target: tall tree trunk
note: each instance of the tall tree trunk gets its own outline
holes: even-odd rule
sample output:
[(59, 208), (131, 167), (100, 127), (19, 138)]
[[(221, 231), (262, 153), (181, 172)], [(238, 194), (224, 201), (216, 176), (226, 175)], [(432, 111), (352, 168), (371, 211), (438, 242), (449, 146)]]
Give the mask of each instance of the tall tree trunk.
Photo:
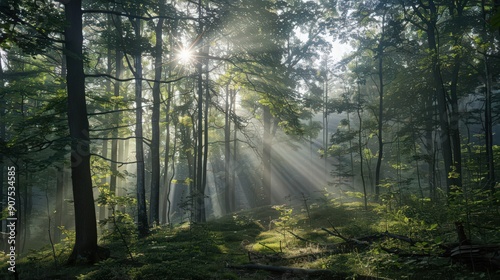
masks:
[(437, 9), (433, 0), (429, 1), (429, 7), (430, 19), (427, 24), (428, 48), (431, 54), (431, 63), (433, 79), (436, 92), (440, 129), (440, 142), (442, 151), (447, 188), (446, 189), (448, 194), (453, 186), (460, 187), (459, 183), (454, 176), (450, 176), (454, 170), (454, 166), (450, 135), (450, 129), (446, 96), (446, 90), (441, 75), (441, 68), (439, 60), (439, 47), (437, 44), (436, 37)]
[(425, 134), (425, 147), (427, 155), (426, 160), (427, 165), (428, 169), (428, 180), (429, 194), (432, 199), (436, 199), (437, 197), (435, 163), (436, 161), (434, 139), (433, 135), (434, 125), (433, 126), (435, 116), (434, 111), (434, 105), (433, 107), (434, 99), (430, 94), (426, 100), (426, 107)]
[(225, 213), (231, 213), (234, 209), (234, 204), (233, 206), (234, 198), (232, 196), (234, 192), (234, 187), (231, 183), (231, 164), (232, 166), (231, 157), (231, 145), (230, 138), (231, 140), (230, 117), (230, 93), (229, 84), (227, 84), (225, 90), (225, 114), (224, 137), (225, 141), (224, 142), (224, 158), (225, 186)]
[(271, 169), (272, 165), (271, 163), (272, 143), (271, 125), (272, 121), (272, 117), (270, 109), (268, 106), (263, 106), (263, 120), (264, 124), (263, 139), (263, 152), (262, 157), (263, 165), (262, 188), (263, 188), (262, 197), (262, 201), (263, 205), (271, 205), (272, 201), (271, 196), (272, 193), (271, 188), (272, 173)]
[[(113, 58), (111, 44), (108, 40), (107, 45), (107, 69), (106, 74), (111, 76), (113, 67), (112, 64)], [(107, 219), (107, 206), (102, 204), (99, 208), (99, 221), (103, 221)], [(102, 145), (102, 155), (104, 158), (108, 158), (108, 140), (104, 139)], [(106, 80), (105, 85), (107, 95), (111, 92), (111, 80)], [(101, 188), (110, 188), (106, 185), (107, 181), (107, 175), (101, 179), (100, 185), (101, 183)], [(111, 15), (108, 15), (108, 22), (107, 26), (109, 31), (111, 31)], [(108, 123), (111, 120), (108, 115), (104, 115), (104, 123)], [(109, 132), (105, 130), (105, 138), (109, 138)]]
[[(169, 178), (167, 178), (168, 171), (165, 171), (165, 184), (167, 188), (165, 196), (165, 205), (164, 207), (166, 222), (171, 228), (173, 226), (170, 219), (171, 215), (172, 202), (170, 198), (170, 195), (172, 191), (172, 183), (174, 179), (176, 174), (175, 155), (177, 151), (177, 124), (174, 124), (174, 135), (172, 151), (171, 173)], [(169, 146), (166, 150), (166, 157), (165, 163), (167, 167), (169, 162), (168, 158), (171, 153), (167, 153), (167, 152), (171, 150)], [(170, 134), (170, 127), (171, 126), (167, 125), (167, 133)], [(169, 145), (170, 141), (170, 136), (167, 137), (168, 140), (167, 145)], [(168, 104), (171, 101), (169, 100)], [(170, 107), (170, 105), (167, 106)]]
[[(117, 195), (117, 185), (118, 169), (117, 165), (118, 157), (118, 140), (119, 130), (120, 129), (116, 128), (112, 130), (111, 151), (111, 166), (110, 189), (110, 193), (113, 195)], [(115, 50), (115, 77), (120, 80), (123, 66), (123, 53), (118, 46)], [(115, 80), (113, 89), (115, 98), (114, 111), (116, 111), (119, 109), (118, 98), (120, 95), (120, 82)], [(112, 124), (119, 128), (120, 117), (121, 115), (119, 112), (115, 112), (113, 119)], [(121, 21), (120, 17), (116, 17), (115, 23), (117, 31), (121, 37)], [(121, 152), (123, 153), (123, 149)]]
[[(152, 124), (151, 156), (152, 160), (151, 183), (150, 214), (150, 223), (153, 224), (159, 225), (160, 185), (160, 127), (159, 123), (160, 115), (160, 105), (161, 101), (160, 94), (160, 83), (162, 72), (163, 41), (162, 34), (164, 18), (160, 18), (155, 29), (156, 43), (154, 50), (154, 54), (155, 80), (152, 93), (153, 97)], [(160, 3), (160, 15), (164, 15), (164, 5)]]
[[(163, 202), (162, 212), (163, 222), (170, 224), (170, 213), (171, 203), (170, 199), (171, 187), (171, 182), (175, 173), (175, 141), (176, 137), (174, 137), (174, 150), (172, 156), (172, 172), (170, 180), (168, 177), (169, 162), (170, 154), (170, 146), (171, 138), (170, 133), (171, 121), (170, 114), (171, 106), (173, 98), (173, 86), (170, 82), (167, 86), (167, 98), (165, 110), (166, 114), (165, 120), (166, 124), (165, 141), (165, 148), (164, 171), (164, 185), (166, 188), (164, 197)], [(170, 36), (170, 49), (174, 48), (173, 47), (173, 36)], [(168, 77), (172, 76), (171, 68), (169, 68)], [(176, 130), (174, 127), (174, 135), (176, 134)]]
[[(184, 149), (186, 153), (186, 158), (188, 166), (188, 175), (189, 181), (188, 179), (189, 199), (189, 206), (191, 211), (190, 216), (192, 222), (195, 218), (194, 210), (195, 204), (194, 198), (196, 194), (196, 187), (195, 189), (196, 183), (195, 181), (196, 177), (196, 165), (195, 146), (192, 142), (191, 138), (195, 136), (196, 132), (193, 130), (191, 135), (191, 129), (188, 127), (184, 127), (185, 131), (183, 139), (181, 141), (185, 143)], [(193, 126), (194, 130), (194, 119), (192, 117)]]
[(90, 168), (90, 152), (89, 125), (87, 117), (87, 113), (85, 95), (85, 84), (83, 68), (83, 62), (82, 45), (83, 41), (81, 0), (70, 0), (65, 5), (65, 13), (68, 24), (65, 29), (65, 42), (67, 65), (68, 116), (68, 121), (71, 140), (71, 158), (72, 180), (74, 202), (75, 224), (76, 238), (74, 247), (69, 259), (70, 264), (80, 258), (84, 258), (91, 262), (95, 262), (99, 259), (97, 241), (97, 228), (91, 177)]
[[(106, 209), (108, 208), (104, 205), (101, 205), (99, 208), (99, 221), (103, 221), (107, 218), (106, 213)], [(107, 140), (103, 140), (102, 147), (102, 156), (106, 158), (108, 158), (108, 142)], [(100, 179), (100, 186), (101, 188), (105, 188), (106, 186), (107, 179), (106, 176)]]
[(375, 195), (374, 199), (377, 203), (379, 199), (380, 190), (381, 172), (381, 167), (383, 155), (383, 149), (384, 145), (383, 140), (383, 108), (384, 86), (383, 63), (384, 48), (383, 43), (384, 41), (385, 13), (382, 24), (382, 33), (378, 48), (378, 65), (379, 87), (379, 100), (378, 123), (378, 133), (377, 137), (378, 141), (378, 154), (375, 173)]
[(197, 112), (196, 151), (196, 170), (195, 187), (193, 195), (194, 203), (194, 222), (202, 222), (202, 214), (203, 210), (201, 209), (204, 199), (202, 192), (201, 193), (203, 182), (203, 107), (203, 63), (201, 57), (203, 56), (202, 52), (204, 41), (202, 37), (203, 35), (202, 8), (202, 1), (198, 0), (198, 34), (199, 36), (197, 44), (198, 52), (198, 58), (196, 62), (197, 80)]
[[(454, 60), (450, 90), (451, 113), (450, 118), (450, 135), (452, 146), (453, 161), (454, 175), (454, 184), (458, 189), (462, 189), (462, 162), (461, 139), (459, 127), (459, 122), (458, 95), (459, 69), (460, 71), (461, 61), (462, 59), (460, 55), (457, 55)], [(458, 41), (455, 45), (458, 46)]]
[(492, 114), (492, 76), (490, 68), (490, 64), (488, 59), (485, 54), (484, 60), (485, 62), (486, 90), (485, 93), (485, 111), (484, 115), (485, 123), (485, 140), (487, 164), (487, 177), (486, 188), (494, 192), (496, 182), (494, 161), (493, 146)]
[[(485, 75), (485, 110), (484, 114), (485, 140), (487, 164), (487, 175), (486, 188), (494, 192), (496, 182), (493, 149), (492, 108), (492, 90), (493, 76), (490, 67), (490, 62), (487, 55), (487, 51), (486, 49), (484, 55)], [(487, 25), (488, 20), (487, 17), (486, 5), (485, 0), (482, 0), (483, 30), (483, 34), (485, 42), (488, 42), (489, 27)], [(493, 8), (494, 13), (498, 13), (500, 5), (500, 0), (495, 0)], [(498, 29), (499, 33), (500, 29)]]
[[(145, 173), (144, 152), (143, 148), (142, 107), (142, 60), (141, 52), (137, 51), (134, 55), (135, 73), (135, 93), (136, 113), (135, 140), (136, 144), (137, 180), (137, 189), (138, 233), (140, 238), (147, 236), (149, 231), (148, 224), (148, 219), (146, 207), (145, 180)], [(137, 41), (139, 41), (141, 37), (140, 31), (141, 31), (141, 19), (136, 19), (134, 23), (134, 30)]]
[(210, 93), (209, 80), (209, 58), (208, 60), (209, 52), (209, 44), (205, 41), (204, 48), (204, 53), (207, 57), (205, 60), (205, 93), (204, 116), (203, 141), (203, 161), (202, 180), (199, 191), (199, 195), (200, 220), (202, 222), (206, 222), (206, 214), (205, 195), (207, 183), (208, 158), (209, 138), (209, 129), (208, 131), (209, 123)]
[[(171, 140), (170, 133), (170, 111), (172, 99), (172, 88), (171, 84), (167, 84), (167, 100), (165, 109), (166, 113), (166, 117), (165, 120), (166, 124), (165, 141), (165, 150), (164, 167), (163, 184), (165, 187), (164, 195), (162, 200), (163, 202), (162, 212), (161, 214), (163, 223), (167, 223), (170, 224), (169, 210), (171, 206), (170, 200), (171, 184), (169, 184), (170, 181), (168, 177), (169, 162), (170, 152), (170, 144)], [(169, 77), (171, 76), (171, 72), (169, 70)], [(172, 165), (174, 162), (172, 160)]]
[(200, 191), (202, 183), (202, 179), (203, 175), (202, 173), (203, 167), (203, 90), (202, 67), (202, 63), (198, 61), (197, 66), (198, 75), (197, 86), (197, 114), (196, 137), (196, 156), (195, 187), (193, 195), (194, 203), (194, 222), (201, 222), (201, 212), (200, 205), (201, 207), (200, 198), (201, 194)]
[[(54, 230), (53, 228), (54, 236), (54, 242), (58, 244), (61, 240), (61, 231), (59, 227), (63, 226), (63, 218), (64, 208), (63, 210), (64, 202), (64, 193), (65, 183), (64, 179), (65, 169), (65, 164), (56, 164), (56, 196), (55, 215)], [(63, 55), (61, 58), (61, 76), (64, 80), (67, 74), (66, 56)], [(60, 88), (64, 89), (66, 88), (66, 84), (62, 83)]]
[(358, 103), (356, 107), (356, 110), (359, 122), (358, 137), (358, 150), (360, 158), (360, 176), (362, 181), (362, 185), (364, 198), (364, 205), (366, 211), (367, 209), (367, 193), (366, 184), (364, 176), (364, 162), (363, 155), (362, 134), (362, 123), (361, 108), (362, 110), (361, 98), (360, 81), (358, 81)]
[[(234, 122), (233, 148), (232, 159), (233, 164), (231, 166), (231, 183), (230, 183), (232, 187), (229, 194), (232, 201), (231, 206), (232, 211), (236, 211), (236, 174), (237, 150), (238, 143), (237, 138), (237, 130), (236, 119)], [(235, 114), (236, 112), (236, 101), (235, 103), (236, 95), (236, 90), (232, 90), (230, 98), (230, 102), (232, 106), (232, 113)]]

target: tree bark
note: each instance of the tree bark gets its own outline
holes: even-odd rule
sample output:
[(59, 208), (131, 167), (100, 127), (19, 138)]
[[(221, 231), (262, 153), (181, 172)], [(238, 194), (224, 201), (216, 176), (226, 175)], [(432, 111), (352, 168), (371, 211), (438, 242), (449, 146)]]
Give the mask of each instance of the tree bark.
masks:
[[(231, 166), (231, 185), (232, 187), (229, 194), (232, 201), (231, 202), (231, 207), (232, 211), (236, 211), (236, 167), (238, 147), (237, 132), (237, 128), (236, 121), (234, 121), (233, 141), (233, 145), (232, 160), (233, 164)], [(232, 113), (235, 114), (236, 110), (236, 101), (235, 103), (236, 95), (236, 90), (231, 90), (230, 102), (232, 106)]]
[(197, 114), (196, 137), (196, 155), (195, 182), (195, 186), (193, 194), (194, 204), (194, 220), (197, 222), (201, 222), (201, 203), (200, 198), (201, 194), (200, 191), (202, 183), (202, 179), (203, 175), (202, 173), (203, 167), (203, 87), (202, 68), (202, 64), (200, 60), (197, 64), (197, 70), (198, 74), (197, 83)]
[[(152, 130), (151, 153), (152, 162), (151, 181), (150, 215), (150, 223), (153, 224), (159, 225), (160, 183), (160, 129), (159, 125), (160, 113), (160, 104), (161, 100), (160, 95), (160, 81), (162, 73), (162, 63), (163, 45), (162, 32), (164, 19), (160, 18), (155, 29), (156, 43), (154, 50), (155, 83), (154, 83), (152, 92), (153, 98), (152, 123)], [(164, 14), (164, 5), (160, 3), (160, 15)]]
[(487, 175), (486, 188), (490, 190), (490, 191), (494, 191), (496, 182), (493, 149), (492, 109), (492, 81), (493, 81), (488, 58), (486, 56), (484, 57), (485, 67), (486, 85), (485, 100), (485, 111), (484, 115), (485, 137), (486, 155), (487, 161)]
[(272, 201), (271, 196), (272, 192), (271, 190), (272, 172), (271, 170), (272, 166), (271, 162), (272, 144), (272, 140), (271, 127), (272, 117), (271, 112), (269, 106), (263, 106), (263, 120), (264, 124), (263, 139), (263, 153), (262, 157), (263, 165), (262, 188), (263, 188), (262, 197), (262, 201), (263, 205), (271, 205)]
[(447, 185), (446, 188), (448, 194), (453, 186), (460, 187), (458, 181), (451, 175), (455, 166), (453, 161), (453, 157), (450, 136), (450, 130), (449, 117), (446, 99), (446, 92), (441, 75), (441, 68), (439, 60), (439, 51), (436, 39), (436, 32), (435, 34), (437, 19), (437, 10), (434, 1), (429, 1), (429, 8), (430, 18), (427, 24), (428, 48), (431, 53), (431, 65), (437, 99), (438, 110), (440, 129), (440, 139), (445, 171)]
[(231, 154), (231, 141), (230, 112), (230, 93), (229, 84), (227, 84), (225, 90), (225, 114), (224, 137), (225, 141), (224, 142), (224, 155), (225, 163), (224, 161), (225, 181), (225, 213), (231, 213), (234, 209), (234, 186), (231, 179), (231, 167), (232, 163)]
[[(106, 205), (101, 205), (99, 208), (99, 221), (101, 222), (107, 219), (106, 211), (107, 209)], [(108, 158), (108, 142), (107, 140), (103, 140), (102, 147), (102, 156), (106, 158)], [(99, 183), (100, 183), (100, 188), (105, 188), (107, 179), (106, 177), (102, 177)]]
[(209, 58), (208, 60), (209, 52), (209, 44), (205, 42), (204, 47), (204, 53), (207, 57), (205, 60), (205, 82), (204, 80), (205, 88), (204, 86), (205, 93), (204, 116), (203, 141), (203, 161), (202, 180), (199, 191), (199, 206), (201, 215), (200, 220), (202, 222), (206, 222), (206, 214), (205, 195), (207, 183), (208, 158), (209, 150), (208, 152), (209, 144), (209, 111), (211, 99), (210, 93), (209, 78)]
[(384, 48), (383, 44), (384, 40), (385, 14), (384, 15), (382, 25), (382, 30), (381, 37), (378, 48), (378, 65), (379, 87), (379, 100), (378, 123), (378, 133), (377, 137), (378, 141), (378, 154), (375, 173), (375, 194), (374, 201), (378, 202), (380, 193), (381, 167), (383, 155), (383, 149), (384, 145), (383, 140), (383, 108), (384, 86), (383, 63)]
[[(164, 223), (170, 224), (170, 213), (171, 203), (170, 199), (171, 187), (171, 181), (173, 178), (175, 171), (175, 141), (174, 144), (174, 150), (172, 156), (172, 170), (171, 179), (168, 178), (169, 161), (170, 153), (170, 144), (171, 140), (170, 131), (171, 121), (170, 114), (170, 110), (173, 97), (173, 86), (169, 83), (167, 86), (167, 100), (165, 109), (166, 115), (165, 120), (166, 124), (165, 141), (164, 175), (163, 180), (165, 188), (163, 201), (162, 214), (162, 219)], [(173, 39), (171, 35), (170, 40), (170, 49), (174, 48), (173, 47)], [(168, 74), (169, 78), (172, 74), (172, 71), (169, 69)], [(176, 129), (174, 127), (174, 133), (176, 133)]]
[(169, 163), (170, 151), (170, 144), (171, 140), (170, 133), (170, 110), (172, 98), (172, 88), (170, 84), (167, 87), (167, 99), (165, 111), (166, 111), (166, 116), (165, 120), (166, 124), (165, 141), (165, 152), (164, 165), (163, 184), (165, 187), (164, 195), (162, 201), (163, 201), (163, 205), (161, 213), (163, 223), (167, 223), (170, 224), (170, 219), (169, 210), (171, 205), (170, 200), (170, 195), (171, 189), (168, 176)]
[(99, 259), (98, 255), (96, 219), (90, 168), (90, 152), (89, 125), (87, 117), (87, 113), (85, 95), (85, 84), (83, 68), (83, 60), (82, 47), (83, 41), (81, 0), (71, 0), (65, 4), (65, 13), (68, 24), (65, 29), (65, 45), (67, 64), (68, 117), (68, 122), (71, 140), (71, 159), (72, 181), (74, 201), (75, 224), (76, 238), (74, 247), (69, 259), (70, 263), (74, 262), (79, 258), (84, 258), (93, 263)]
[[(148, 224), (148, 219), (146, 207), (145, 180), (145, 169), (143, 143), (142, 112), (142, 57), (140, 51), (134, 54), (135, 74), (135, 92), (136, 114), (136, 123), (135, 132), (137, 171), (137, 190), (138, 234), (140, 238), (147, 236), (149, 231)], [(134, 23), (134, 30), (137, 41), (140, 41), (141, 20), (137, 19)]]
[(196, 152), (195, 186), (193, 195), (194, 209), (194, 222), (202, 222), (203, 206), (204, 199), (202, 190), (203, 186), (203, 129), (204, 125), (203, 120), (203, 62), (201, 61), (203, 45), (203, 25), (201, 17), (202, 17), (202, 1), (198, 0), (198, 39), (197, 46), (199, 50), (198, 53), (198, 58), (196, 63), (197, 79), (197, 109)]
[(362, 134), (362, 122), (361, 111), (362, 107), (361, 100), (361, 94), (360, 85), (361, 81), (358, 81), (358, 103), (356, 107), (356, 110), (359, 122), (358, 137), (358, 149), (360, 160), (360, 175), (362, 182), (363, 193), (364, 199), (364, 207), (366, 211), (367, 209), (367, 195), (366, 184), (364, 176), (364, 162), (363, 155)]
[[(112, 131), (111, 150), (111, 166), (110, 189), (110, 193), (113, 195), (117, 195), (117, 181), (118, 169), (117, 165), (118, 155), (118, 127)], [(121, 50), (117, 47), (115, 50), (115, 75), (120, 80), (123, 66), (123, 54)], [(118, 103), (118, 98), (120, 95), (120, 82), (115, 80), (113, 89), (115, 98), (114, 110), (118, 111), (119, 108)], [(112, 124), (118, 126), (120, 121), (121, 112), (116, 112), (113, 119)], [(116, 26), (117, 32), (121, 35), (121, 20), (118, 16), (116, 19)]]

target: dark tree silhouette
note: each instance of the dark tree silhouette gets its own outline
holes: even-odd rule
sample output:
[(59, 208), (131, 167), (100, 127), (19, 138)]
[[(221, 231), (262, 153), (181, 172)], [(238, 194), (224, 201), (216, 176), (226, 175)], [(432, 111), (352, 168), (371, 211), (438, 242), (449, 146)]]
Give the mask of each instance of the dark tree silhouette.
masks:
[(82, 45), (83, 41), (81, 0), (72, 0), (70, 1), (64, 1), (66, 19), (68, 23), (65, 32), (65, 45), (67, 66), (68, 119), (71, 141), (71, 159), (72, 181), (74, 204), (76, 239), (74, 247), (69, 259), (70, 264), (74, 262), (78, 259), (83, 258), (90, 262), (98, 261), (100, 257), (98, 253), (96, 219), (90, 169), (90, 154), (89, 123), (87, 117), (87, 112), (85, 94), (85, 78), (83, 68)]

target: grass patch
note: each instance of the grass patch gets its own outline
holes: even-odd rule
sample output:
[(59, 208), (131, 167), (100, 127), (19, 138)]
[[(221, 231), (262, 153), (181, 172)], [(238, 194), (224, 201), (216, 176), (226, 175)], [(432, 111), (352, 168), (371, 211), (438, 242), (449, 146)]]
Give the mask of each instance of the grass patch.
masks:
[[(399, 257), (380, 250), (381, 246), (406, 250), (415, 250), (406, 243), (393, 241), (382, 241), (361, 249), (349, 249), (333, 253), (325, 253), (328, 244), (330, 248), (344, 241), (325, 232), (322, 227), (332, 229), (332, 225), (346, 238), (356, 238), (371, 235), (389, 230), (396, 234), (406, 235), (410, 232), (415, 236), (430, 238), (452, 229), (442, 225), (435, 227), (427, 212), (421, 220), (415, 213), (406, 213), (404, 208), (390, 212), (373, 206), (366, 212), (361, 205), (353, 203), (340, 205), (311, 206), (310, 217), (302, 211), (285, 207), (266, 207), (235, 213), (204, 224), (192, 225), (183, 224), (173, 229), (158, 227), (152, 230), (151, 235), (144, 239), (129, 238), (133, 259), (131, 259), (121, 240), (113, 239), (106, 240), (106, 246), (111, 250), (111, 258), (94, 265), (65, 266), (64, 263), (71, 251), (72, 242), (70, 236), (66, 241), (56, 245), (57, 267), (50, 248), (46, 247), (23, 256), (16, 264), (20, 279), (65, 279), (86, 280), (97, 279), (114, 280), (169, 279), (280, 279), (297, 279), (262, 271), (252, 271), (229, 269), (225, 265), (241, 265), (249, 262), (249, 254), (263, 258), (258, 260), (270, 264), (316, 269), (326, 269), (344, 275), (359, 275), (385, 277), (392, 279), (500, 279), (498, 272), (473, 272), (461, 266), (453, 265), (445, 258), (432, 257), (416, 259)], [(14, 279), (7, 271), (7, 256), (0, 254), (0, 279)], [(289, 231), (309, 241), (298, 240)]]

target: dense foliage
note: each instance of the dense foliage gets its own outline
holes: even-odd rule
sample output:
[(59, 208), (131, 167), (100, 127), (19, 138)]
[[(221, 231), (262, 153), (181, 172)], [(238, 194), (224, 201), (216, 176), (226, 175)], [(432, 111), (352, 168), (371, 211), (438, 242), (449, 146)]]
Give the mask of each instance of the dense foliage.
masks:
[[(70, 264), (83, 262), (98, 263), (99, 271), (86, 266), (78, 278), (152, 279), (156, 274), (193, 279), (207, 274), (214, 278), (254, 277), (242, 272), (245, 259), (231, 254), (258, 254), (265, 248), (275, 255), (272, 265), (293, 266), (294, 250), (311, 250), (313, 260), (297, 261), (297, 266), (328, 270), (340, 279), (354, 275), (423, 279), (425, 269), (446, 275), (456, 263), (468, 264), (450, 277), (494, 277), (499, 267), (498, 229), (500, 153), (498, 133), (500, 106), (499, 1), (445, 0), (379, 0), (357, 1), (262, 0), (250, 1), (208, 0), (187, 1), (5, 0), (0, 3), (0, 190), (2, 214), (1, 232), (8, 232), (7, 217), (17, 217), (16, 251), (30, 277), (37, 278), (28, 263), (49, 258), (48, 253), (30, 254), (29, 249), (50, 245), (50, 260), (39, 266), (55, 275), (75, 274), (60, 265), (67, 259)], [(255, 218), (238, 211), (273, 205), (272, 219)], [(7, 195), (15, 187), (16, 212), (9, 212)], [(466, 262), (456, 250), (476, 253)], [(343, 242), (343, 248), (332, 248), (332, 242)], [(8, 252), (7, 236), (0, 247)], [(397, 269), (416, 272), (399, 275)], [(15, 181), (8, 172), (15, 166)], [(187, 271), (196, 264), (201, 270)], [(123, 263), (128, 269), (115, 269)], [(313, 274), (325, 271), (300, 271)]]

